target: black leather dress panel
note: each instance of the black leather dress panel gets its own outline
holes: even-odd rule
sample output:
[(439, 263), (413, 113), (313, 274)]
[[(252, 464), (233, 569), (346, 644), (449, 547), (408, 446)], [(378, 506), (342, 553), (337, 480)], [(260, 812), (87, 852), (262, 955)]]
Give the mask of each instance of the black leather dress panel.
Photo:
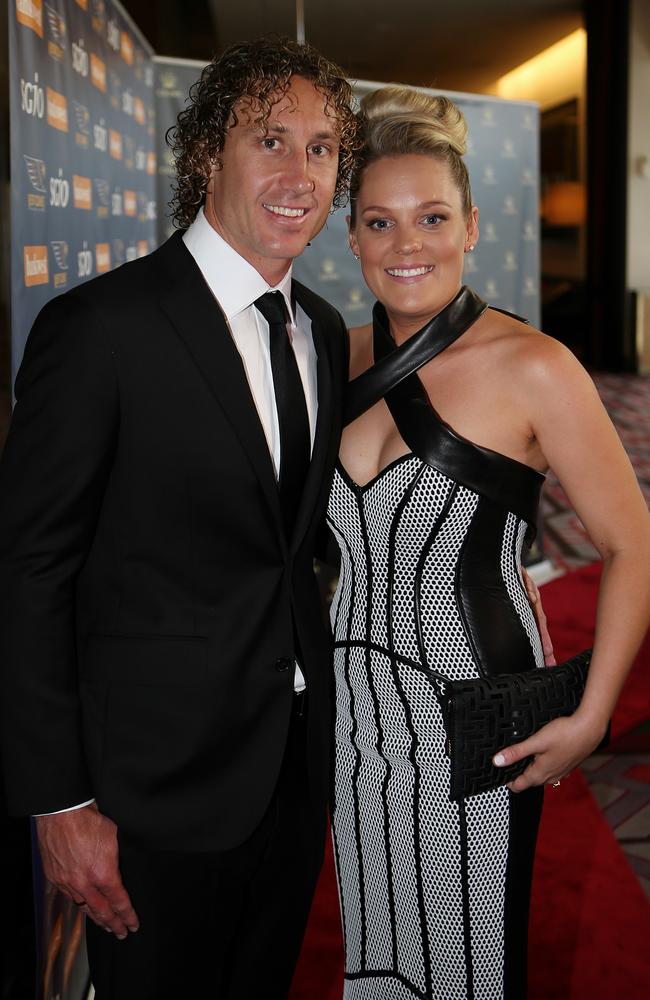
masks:
[(532, 646), (521, 619), (514, 606), (506, 586), (501, 566), (502, 548), (508, 515), (500, 505), (485, 497), (481, 497), (464, 541), (457, 567), (455, 587), (457, 604), (477, 666), (483, 675), (509, 673), (532, 669), (537, 666)]

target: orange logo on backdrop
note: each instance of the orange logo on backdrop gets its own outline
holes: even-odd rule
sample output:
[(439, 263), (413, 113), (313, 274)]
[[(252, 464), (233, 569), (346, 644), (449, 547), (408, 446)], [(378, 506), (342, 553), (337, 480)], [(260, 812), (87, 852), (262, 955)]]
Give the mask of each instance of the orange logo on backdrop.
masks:
[(24, 280), (27, 287), (49, 283), (48, 257), (47, 246), (32, 246), (24, 245)]
[(88, 0), (76, 0), (76, 2), (83, 10), (87, 11), (88, 7)]
[(137, 212), (137, 203), (135, 191), (131, 190), (125, 189), (123, 193), (124, 214), (127, 216), (135, 216)]
[(96, 246), (96, 267), (97, 273), (104, 273), (110, 270), (111, 263), (110, 260), (110, 243), (98, 243)]
[(145, 240), (139, 240), (137, 243), (137, 257), (141, 257), (147, 255), (149, 250), (148, 242), (145, 238)]
[(75, 207), (81, 209), (88, 210), (92, 210), (92, 187), (90, 178), (78, 175), (73, 175), (73, 202)]
[(144, 103), (142, 99), (138, 97), (134, 97), (134, 117), (137, 122), (141, 125), (145, 124), (146, 119)]
[(42, 0), (16, 0), (16, 15), (18, 22), (34, 31), (39, 37), (43, 38), (43, 17)]
[(146, 172), (150, 175), (154, 175), (156, 170), (156, 156), (155, 152), (151, 151), (147, 153), (147, 163)]
[(59, 130), (67, 133), (69, 131), (68, 118), (67, 101), (66, 97), (48, 86), (46, 89), (47, 105), (47, 119), (49, 124), (53, 127)]
[(91, 80), (94, 86), (102, 92), (106, 92), (106, 67), (104, 62), (97, 56), (93, 52), (90, 56)]
[(129, 65), (133, 65), (134, 57), (134, 51), (133, 42), (130, 35), (125, 31), (121, 31), (121, 55), (124, 61)]
[(122, 160), (122, 137), (120, 132), (110, 128), (109, 133), (109, 148), (111, 157), (117, 160)]

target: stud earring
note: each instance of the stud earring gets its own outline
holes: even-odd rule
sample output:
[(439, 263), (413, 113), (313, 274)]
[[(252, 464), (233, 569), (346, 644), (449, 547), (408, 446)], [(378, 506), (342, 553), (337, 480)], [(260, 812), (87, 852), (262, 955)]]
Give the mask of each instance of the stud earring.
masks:
[(469, 244), (469, 245), (465, 247), (464, 252), (466, 253), (471, 252), (474, 250), (475, 246), (474, 244)]
[(360, 259), (359, 255), (355, 253), (352, 249), (352, 247), (349, 247), (350, 251), (356, 260), (358, 260)]

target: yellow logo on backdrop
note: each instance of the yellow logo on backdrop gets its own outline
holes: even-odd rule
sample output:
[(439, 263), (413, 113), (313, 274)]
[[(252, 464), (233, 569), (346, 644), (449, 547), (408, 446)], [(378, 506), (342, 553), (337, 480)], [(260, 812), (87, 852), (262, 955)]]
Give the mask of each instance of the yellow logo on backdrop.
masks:
[(43, 7), (42, 0), (16, 0), (16, 15), (18, 22), (34, 31), (38, 36), (42, 38), (44, 33), (43, 26)]
[(104, 178), (95, 178), (95, 186), (98, 198), (97, 211), (97, 217), (104, 219), (108, 217), (109, 213), (109, 209), (111, 202), (111, 193), (109, 181)]
[(97, 243), (95, 249), (95, 260), (97, 273), (104, 273), (110, 270), (111, 265), (110, 244), (108, 243)]
[(45, 185), (46, 173), (46, 165), (43, 160), (24, 154), (23, 155), (30, 183), (33, 190), (27, 193), (27, 205), (30, 210), (45, 211), (46, 205), (46, 189)]
[(147, 155), (146, 167), (146, 171), (148, 175), (154, 175), (156, 171), (156, 155), (154, 151), (149, 151)]
[(27, 287), (49, 283), (48, 258), (47, 246), (30, 246), (26, 245), (24, 248), (24, 280)]
[(76, 126), (75, 137), (75, 143), (83, 148), (87, 148), (89, 143), (90, 125), (90, 113), (87, 107), (79, 102), (73, 99), (74, 122)]
[(65, 59), (65, 51), (67, 47), (67, 28), (65, 19), (56, 9), (49, 4), (45, 4), (48, 27), (48, 53), (54, 59), (60, 62)]
[(91, 53), (90, 58), (91, 80), (94, 86), (102, 92), (106, 92), (106, 63), (93, 53)]
[(139, 97), (135, 97), (133, 103), (133, 111), (134, 117), (138, 124), (144, 125), (146, 120), (145, 108), (143, 100)]
[(92, 26), (95, 31), (100, 34), (104, 33), (106, 22), (106, 4), (105, 0), (93, 0), (92, 8), (93, 12), (91, 20)]
[(65, 96), (49, 87), (46, 88), (47, 111), (47, 119), (50, 126), (65, 133), (69, 132), (67, 100)]
[(53, 283), (55, 288), (59, 288), (64, 287), (67, 283), (69, 244), (63, 240), (50, 241), (57, 271), (56, 269), (53, 274)]
[(73, 175), (73, 203), (75, 208), (86, 210), (92, 210), (92, 187), (90, 178), (78, 175)]
[(122, 137), (120, 132), (111, 128), (109, 131), (109, 149), (111, 157), (117, 160), (122, 160)]
[(124, 214), (127, 216), (136, 216), (137, 212), (137, 200), (135, 191), (131, 190), (125, 189), (123, 193), (123, 200)]
[(129, 66), (133, 65), (134, 59), (134, 49), (133, 42), (130, 35), (125, 31), (121, 31), (121, 47), (120, 49), (122, 58)]

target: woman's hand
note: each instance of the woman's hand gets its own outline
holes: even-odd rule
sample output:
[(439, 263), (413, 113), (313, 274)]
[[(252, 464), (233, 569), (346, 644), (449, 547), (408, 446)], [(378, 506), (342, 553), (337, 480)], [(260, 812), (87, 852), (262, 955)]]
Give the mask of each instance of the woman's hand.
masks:
[(555, 783), (566, 776), (586, 758), (597, 747), (604, 737), (606, 726), (581, 716), (579, 710), (572, 716), (559, 718), (552, 721), (526, 740), (506, 748), (494, 757), (495, 766), (505, 766), (532, 755), (534, 759), (524, 772), (507, 786), (512, 792), (521, 792), (533, 786)]

